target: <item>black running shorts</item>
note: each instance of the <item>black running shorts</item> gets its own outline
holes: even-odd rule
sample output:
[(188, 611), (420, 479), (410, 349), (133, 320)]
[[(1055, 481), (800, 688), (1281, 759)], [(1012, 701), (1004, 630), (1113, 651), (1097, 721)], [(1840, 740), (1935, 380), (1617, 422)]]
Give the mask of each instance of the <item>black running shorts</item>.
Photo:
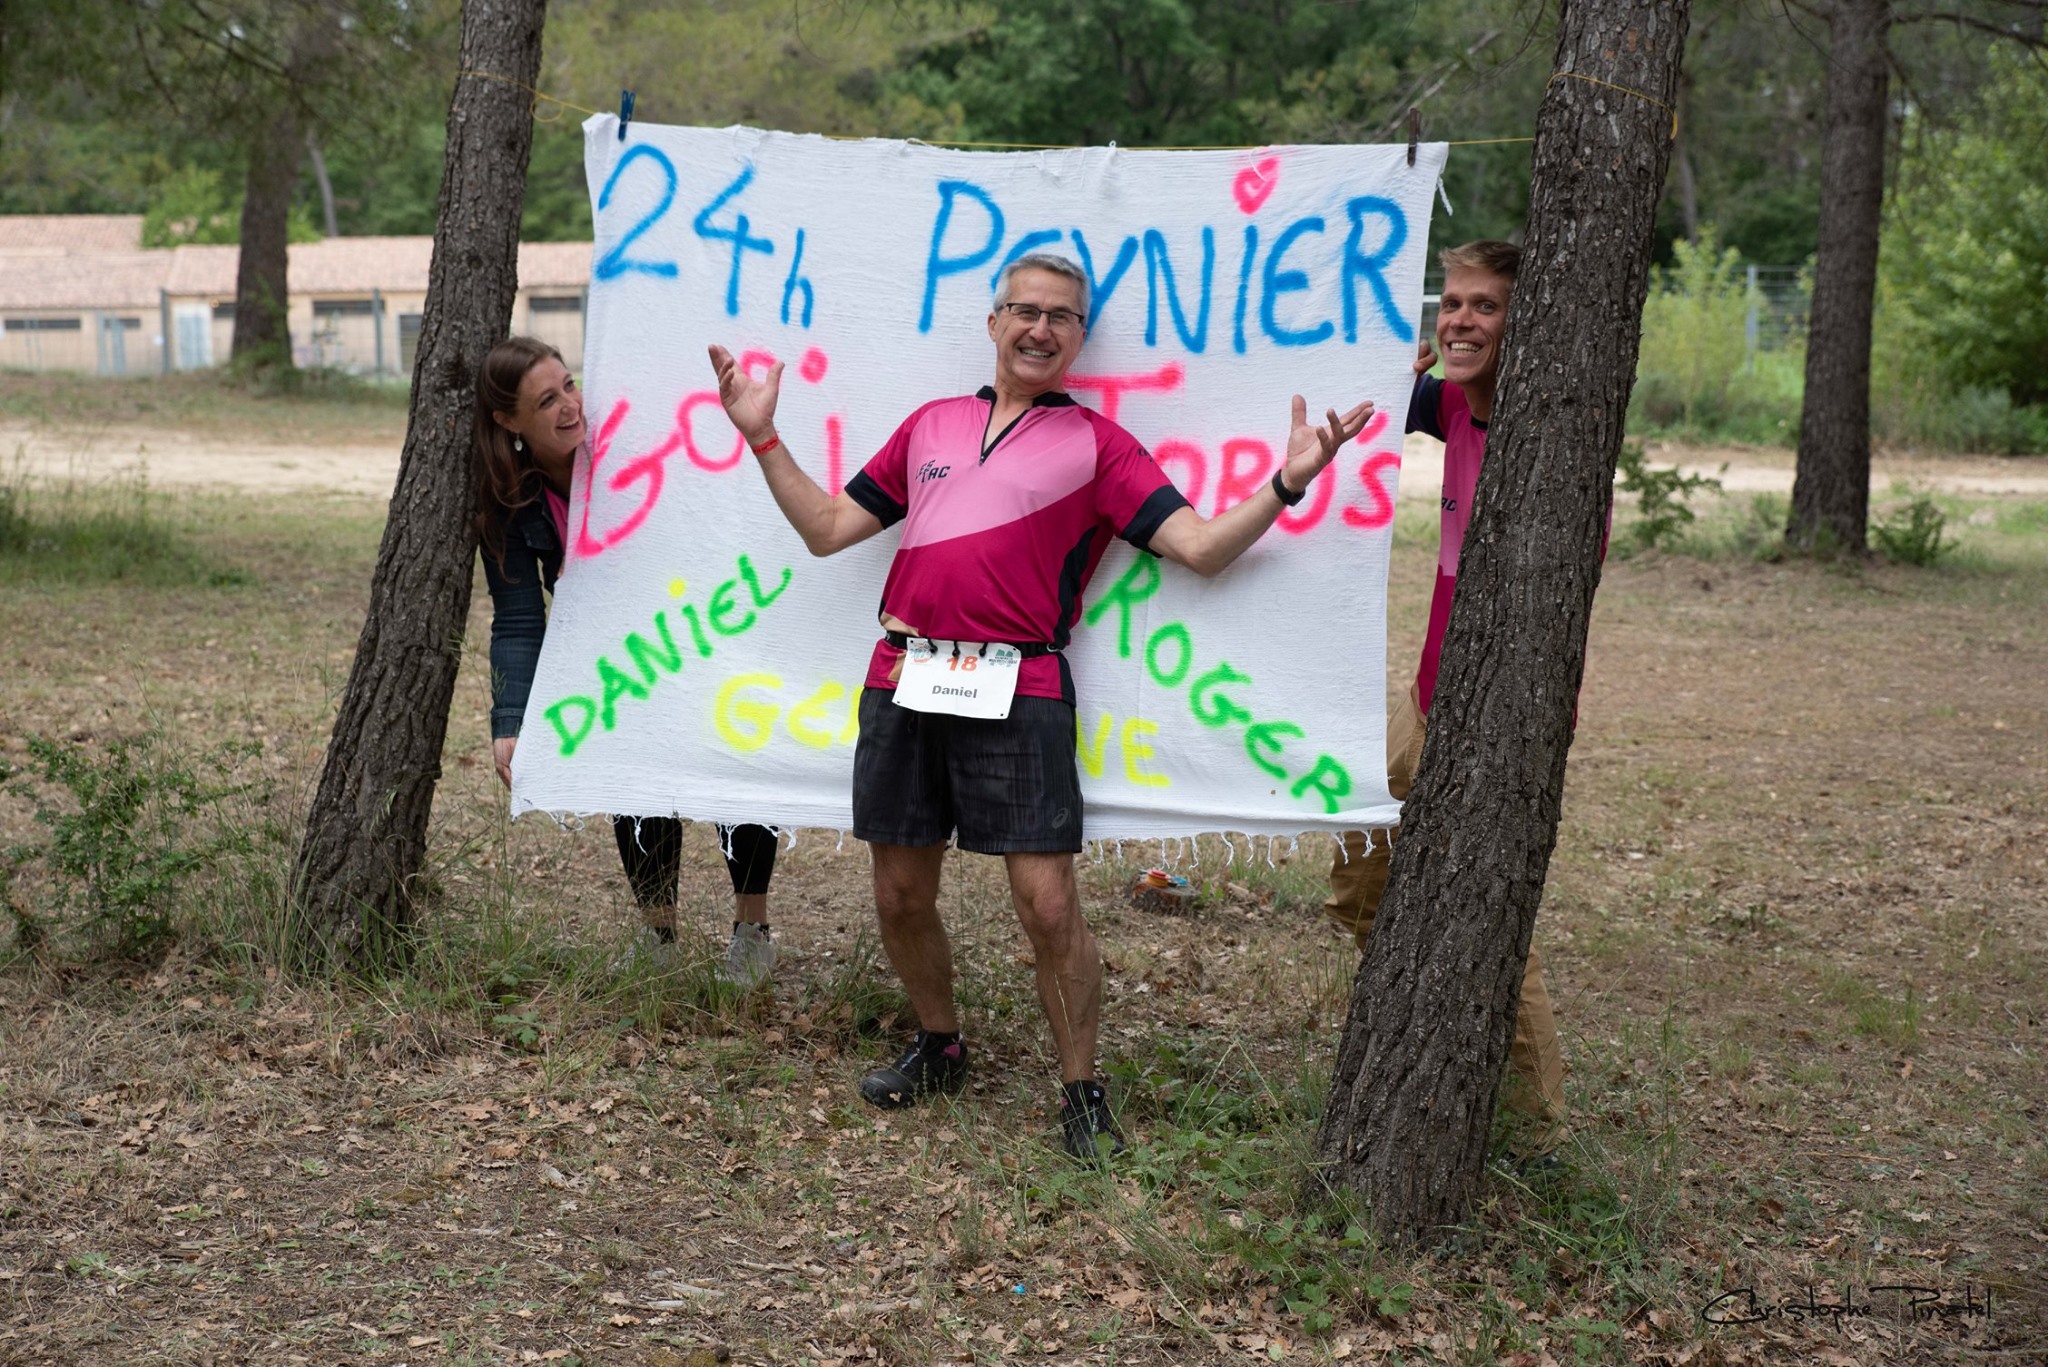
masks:
[(1082, 805), (1077, 761), (1075, 708), (1063, 701), (1036, 697), (1015, 697), (1007, 720), (984, 720), (915, 711), (895, 705), (893, 691), (870, 687), (861, 693), (852, 803), (854, 835), (867, 842), (922, 848), (945, 843), (957, 831), (959, 848), (980, 854), (1080, 852)]

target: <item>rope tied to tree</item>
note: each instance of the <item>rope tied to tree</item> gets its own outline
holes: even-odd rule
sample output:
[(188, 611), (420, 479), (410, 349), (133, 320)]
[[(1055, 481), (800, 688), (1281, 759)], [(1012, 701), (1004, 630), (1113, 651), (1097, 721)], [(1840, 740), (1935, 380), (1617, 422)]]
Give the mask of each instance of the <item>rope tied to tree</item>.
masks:
[(1557, 80), (1567, 78), (1579, 80), (1640, 98), (1666, 111), (1671, 117), (1671, 140), (1676, 141), (1679, 128), (1679, 118), (1676, 109), (1662, 100), (1635, 89), (1576, 72), (1558, 71), (1553, 73), (1550, 84), (1554, 84)]
[[(459, 77), (473, 77), (499, 82), (527, 92), (533, 99), (531, 110), (535, 123), (550, 124), (560, 122), (563, 110), (573, 110), (588, 115), (594, 115), (600, 112), (548, 94), (513, 78), (492, 72), (472, 69), (463, 69), (458, 73)], [(546, 115), (541, 114), (540, 106), (542, 100), (560, 108)]]

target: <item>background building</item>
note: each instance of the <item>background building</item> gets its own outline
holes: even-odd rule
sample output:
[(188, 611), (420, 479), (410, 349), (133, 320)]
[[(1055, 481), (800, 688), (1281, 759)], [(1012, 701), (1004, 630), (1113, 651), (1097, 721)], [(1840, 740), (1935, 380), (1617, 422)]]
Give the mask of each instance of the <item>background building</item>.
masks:
[[(204, 368), (226, 362), (232, 338), (239, 247), (202, 245), (150, 250), (141, 248), (141, 216), (0, 216), (0, 368), (121, 375)], [(431, 266), (432, 238), (420, 237), (337, 237), (289, 247), (287, 319), (295, 363), (373, 377), (410, 377)], [(591, 247), (588, 243), (522, 243), (511, 330), (538, 336), (560, 348), (570, 366), (580, 368)]]

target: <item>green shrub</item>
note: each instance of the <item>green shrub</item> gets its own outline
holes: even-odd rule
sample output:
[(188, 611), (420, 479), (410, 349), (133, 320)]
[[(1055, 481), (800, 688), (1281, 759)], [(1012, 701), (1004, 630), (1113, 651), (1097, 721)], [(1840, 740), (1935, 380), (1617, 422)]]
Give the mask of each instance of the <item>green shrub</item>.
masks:
[(1937, 373), (1913, 362), (1913, 347), (1907, 339), (1881, 326), (1873, 357), (1872, 429), (1876, 439), (1903, 447), (2002, 455), (2048, 452), (2048, 406), (2017, 406), (2004, 390), (1981, 388), (1948, 391)]
[(1952, 540), (1944, 540), (1947, 516), (1930, 497), (1923, 494), (1870, 524), (1870, 535), (1875, 548), (1888, 559), (1900, 563), (1923, 567), (1933, 566), (1955, 547)]
[(1985, 54), (1988, 69), (1963, 117), (1938, 122), (1915, 110), (1905, 121), (1895, 189), (1888, 202), (1880, 271), (1893, 329), (1912, 369), (1931, 376), (1947, 393), (1996, 392), (2018, 405), (2048, 401), (2048, 315), (2039, 304), (2048, 279), (2048, 236), (2041, 229), (2048, 212), (2048, 140), (2041, 137), (2043, 108), (2048, 108), (2048, 74), (2030, 54), (1996, 43)]
[(1656, 468), (1648, 465), (1641, 445), (1625, 442), (1618, 461), (1619, 490), (1637, 498), (1637, 517), (1628, 525), (1627, 534), (1634, 547), (1645, 550), (1674, 547), (1696, 516), (1689, 503), (1692, 496), (1707, 488), (1719, 493), (1723, 487), (1719, 478), (1686, 474), (1677, 468)]
[(2048, 143), (2039, 134), (2048, 81), (2038, 63), (1994, 43), (1975, 103), (1956, 120), (1937, 123), (1916, 112), (1906, 119), (1894, 192), (1888, 201), (1879, 273), (1873, 359), (1873, 426), (1876, 436), (1895, 444), (1999, 454), (2048, 451), (2048, 313), (2038, 306), (2048, 275), (2048, 241), (2040, 227), (2048, 208)]
[(1718, 250), (1714, 231), (1707, 227), (1696, 242), (1681, 240), (1674, 244), (1674, 265), (1657, 271), (1643, 310), (1643, 333), (1638, 362), (1638, 379), (1645, 416), (1655, 423), (1697, 429), (1720, 418), (1727, 409), (1730, 390), (1746, 358), (1745, 324), (1748, 306), (1747, 290), (1739, 276), (1740, 256), (1734, 249)]
[(1765, 309), (1763, 297), (1752, 293), (1736, 251), (1718, 249), (1715, 231), (1704, 227), (1697, 240), (1674, 243), (1674, 264), (1655, 273), (1644, 307), (1637, 375), (1631, 402), (1631, 419), (1637, 426), (1692, 436), (1781, 444), (1795, 440), (1803, 385), (1804, 343), (1797, 340), (1752, 352), (1746, 332), (1751, 311)]
[[(172, 933), (176, 893), (185, 879), (217, 857), (250, 842), (248, 825), (226, 819), (221, 804), (250, 792), (252, 784), (234, 781), (234, 771), (257, 747), (234, 742), (197, 757), (175, 752), (156, 729), (134, 737), (117, 738), (94, 750), (87, 742), (30, 738), (31, 767), (0, 775), (13, 790), (29, 793), (35, 821), (49, 832), (43, 843), (17, 845), (5, 855), (7, 904), (16, 926), (16, 947), (32, 951), (65, 930), (76, 934), (90, 950), (129, 958), (160, 950)], [(41, 908), (25, 905), (28, 894), (21, 870), (40, 864), (49, 892)]]

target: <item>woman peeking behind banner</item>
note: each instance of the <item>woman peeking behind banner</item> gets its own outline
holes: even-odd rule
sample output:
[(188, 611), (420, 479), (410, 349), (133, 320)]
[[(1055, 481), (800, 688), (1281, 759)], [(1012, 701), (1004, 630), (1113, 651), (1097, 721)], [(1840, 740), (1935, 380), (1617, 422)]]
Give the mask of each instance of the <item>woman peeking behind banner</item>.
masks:
[[(532, 338), (514, 336), (491, 349), (479, 370), (475, 411), (476, 517), (493, 614), (491, 641), (493, 760), (500, 780), (510, 785), (512, 759), (546, 628), (548, 603), (563, 565), (571, 477), (587, 437), (581, 392), (556, 348)], [(718, 976), (734, 985), (748, 989), (766, 982), (776, 958), (767, 922), (767, 895), (776, 854), (776, 835), (763, 825), (718, 828), (737, 905), (733, 934)], [(621, 862), (645, 923), (637, 951), (659, 962), (674, 958), (676, 907), (683, 847), (681, 820), (619, 817), (612, 820)]]

